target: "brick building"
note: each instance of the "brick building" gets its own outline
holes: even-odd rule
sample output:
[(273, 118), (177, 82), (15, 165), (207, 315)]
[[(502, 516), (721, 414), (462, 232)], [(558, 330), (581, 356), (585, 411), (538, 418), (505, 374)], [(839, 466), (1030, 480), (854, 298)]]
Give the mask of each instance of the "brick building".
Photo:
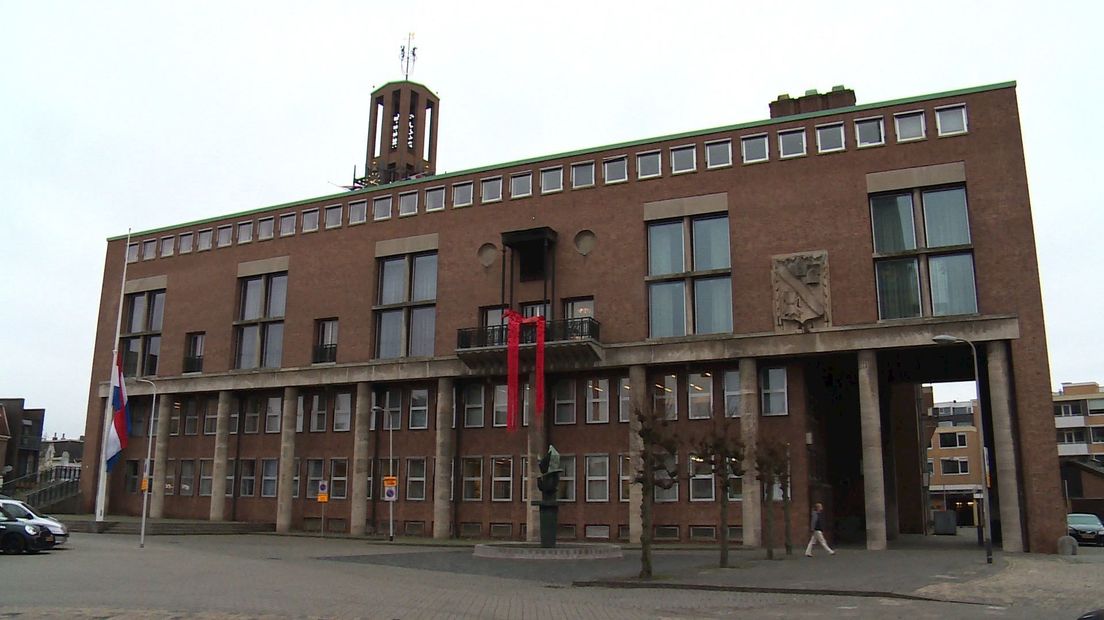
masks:
[[(862, 105), (847, 88), (773, 101), (770, 119), (563, 153), (447, 174), (435, 174), (437, 99), (422, 85), (396, 81), (374, 92), (365, 178), (352, 191), (152, 230), (108, 240), (86, 432), (85, 499), (91, 507), (118, 303), (122, 294), (125, 373), (154, 381), (159, 396), (152, 503), (153, 516), (270, 521), (280, 530), (320, 528), (319, 482), (328, 482), (327, 528), (360, 533), (388, 527), (381, 479), (392, 470), (400, 482), (394, 517), (398, 534), (519, 538), (535, 536), (533, 457), (550, 441), (565, 456), (560, 535), (572, 539), (637, 539), (641, 490), (626, 481), (637, 449), (631, 411), (660, 408), (689, 439), (729, 417), (751, 453), (760, 437), (790, 444), (795, 531), (804, 531), (810, 503), (823, 500), (838, 536), (864, 536), (869, 549), (881, 549), (900, 532), (923, 531), (923, 462), (917, 410), (922, 383), (974, 378), (969, 347), (936, 345), (931, 338), (946, 333), (976, 343), (994, 472), (993, 509), (1007, 550), (1052, 551), (1063, 530), (1038, 270), (1013, 82)], [(549, 319), (544, 416), (538, 424), (532, 389), (521, 390), (526, 424), (519, 432), (506, 431), (504, 307)], [(675, 488), (657, 494), (656, 535), (673, 540), (708, 540), (717, 536), (719, 487), (696, 463), (689, 441), (676, 457), (682, 473)], [(110, 511), (136, 514), (144, 438), (135, 436), (108, 484)], [(763, 510), (754, 476), (744, 476), (728, 526), (747, 544), (760, 544)], [(148, 432), (151, 386), (129, 381), (137, 436)]]

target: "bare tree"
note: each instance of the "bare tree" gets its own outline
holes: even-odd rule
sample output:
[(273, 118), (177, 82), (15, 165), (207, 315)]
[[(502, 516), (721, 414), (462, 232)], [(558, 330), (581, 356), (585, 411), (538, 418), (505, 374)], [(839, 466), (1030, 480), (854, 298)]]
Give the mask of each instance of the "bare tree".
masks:
[(733, 478), (741, 478), (744, 474), (743, 468), (744, 446), (740, 438), (734, 434), (738, 427), (732, 423), (732, 419), (726, 416), (715, 420), (710, 429), (694, 442), (695, 455), (708, 466), (717, 486), (720, 490), (720, 510), (719, 537), (720, 553), (719, 566), (725, 568), (729, 566), (728, 521), (729, 495), (734, 485)]
[[(774, 487), (776, 483), (782, 484), (784, 500), (788, 496), (789, 468), (788, 445), (776, 439), (760, 436), (755, 455), (756, 466), (759, 473), (761, 496), (764, 514), (764, 541), (767, 559), (773, 559), (773, 513)], [(788, 505), (784, 504), (787, 524), (785, 523), (788, 552), (792, 552), (792, 546), (789, 542)]]
[(642, 496), (641, 509), (641, 569), (639, 577), (644, 579), (651, 578), (653, 574), (652, 549), (654, 531), (653, 522), (654, 492), (656, 488), (669, 489), (677, 482), (678, 478), (676, 459), (679, 440), (668, 421), (663, 415), (651, 409), (647, 414), (636, 407), (634, 414), (639, 423), (638, 434), (641, 440), (642, 447), (634, 482), (641, 485)]

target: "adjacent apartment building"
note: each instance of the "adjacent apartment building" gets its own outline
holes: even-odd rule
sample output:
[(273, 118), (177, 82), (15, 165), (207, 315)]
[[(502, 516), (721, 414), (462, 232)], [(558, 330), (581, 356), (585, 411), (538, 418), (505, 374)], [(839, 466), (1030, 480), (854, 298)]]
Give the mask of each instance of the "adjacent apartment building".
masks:
[[(117, 313), (122, 300), (121, 350), (127, 375), (153, 381), (159, 398), (154, 412), (149, 384), (127, 381), (134, 411), (133, 438), (109, 481), (109, 512), (136, 514), (149, 419), (155, 416), (152, 515), (275, 522), (278, 531), (323, 528), (319, 487), (328, 486), (325, 529), (359, 534), (390, 529), (384, 482), (395, 482), (394, 525), (397, 535), (533, 538), (536, 459), (551, 442), (562, 455), (560, 536), (569, 540), (638, 540), (640, 487), (632, 482), (639, 447), (634, 411), (662, 411), (685, 440), (674, 459), (680, 473), (673, 488), (656, 491), (655, 535), (675, 541), (713, 540), (722, 526), (749, 545), (761, 544), (764, 513), (781, 507), (763, 504), (753, 473), (722, 488), (694, 452), (692, 438), (726, 426), (746, 444), (750, 466), (757, 442), (768, 438), (790, 445), (794, 531), (802, 531), (812, 502), (825, 502), (834, 531), (882, 550), (898, 533), (923, 531), (923, 455), (917, 406), (922, 384), (975, 378), (968, 345), (938, 346), (932, 337), (947, 334), (975, 344), (993, 473), (993, 510), (1005, 549), (1052, 552), (1064, 530), (1053, 427), (1048, 416), (1050, 386), (1035, 247), (1014, 82), (863, 104), (845, 87), (772, 101), (768, 119), (543, 156), (447, 174), (436, 174), (438, 98), (422, 84), (390, 82), (373, 93), (366, 173), (351, 191), (164, 227), (108, 240), (90, 391), (83, 480), (87, 509), (92, 509)], [(548, 319), (543, 408), (534, 402), (532, 333), (522, 332), (522, 429), (507, 430), (505, 308)], [(721, 492), (740, 504), (719, 524)]]
[(930, 476), (929, 490), (931, 510), (951, 510), (957, 513), (959, 526), (976, 525), (979, 517), (979, 499), (985, 479), (981, 445), (978, 434), (977, 417), (979, 410), (976, 400), (961, 402), (955, 401), (934, 403), (930, 413), (927, 452), (927, 471)]

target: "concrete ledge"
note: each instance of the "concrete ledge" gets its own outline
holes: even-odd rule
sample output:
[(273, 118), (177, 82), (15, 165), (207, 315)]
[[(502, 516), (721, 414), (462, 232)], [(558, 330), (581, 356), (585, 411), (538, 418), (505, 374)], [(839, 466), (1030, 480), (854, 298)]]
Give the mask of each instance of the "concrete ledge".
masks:
[(871, 598), (883, 598), (918, 601), (941, 602), (972, 605), (990, 605), (990, 602), (957, 600), (899, 593), (886, 591), (857, 590), (822, 588), (797, 588), (775, 587), (735, 586), (708, 584), (680, 583), (660, 581), (607, 580), (573, 581), (573, 587), (597, 587), (631, 589), (663, 589), (713, 591), (748, 593), (764, 593), (827, 596), (841, 596)]
[(623, 557), (621, 548), (617, 545), (601, 543), (590, 544), (584, 543), (559, 543), (553, 548), (544, 548), (535, 543), (519, 543), (492, 543), (475, 545), (473, 553), (475, 557), (506, 559), (561, 560), (615, 559)]

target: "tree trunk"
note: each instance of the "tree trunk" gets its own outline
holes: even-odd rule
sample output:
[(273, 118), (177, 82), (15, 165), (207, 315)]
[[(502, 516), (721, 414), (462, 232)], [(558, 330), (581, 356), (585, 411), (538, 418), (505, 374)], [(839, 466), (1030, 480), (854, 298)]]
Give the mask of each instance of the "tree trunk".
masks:
[(729, 549), (728, 526), (728, 507), (729, 509), (727, 476), (722, 485), (720, 503), (720, 530), (719, 534), (720, 552), (720, 568), (727, 568), (729, 565)]
[(790, 487), (787, 481), (783, 489), (784, 495), (783, 501), (784, 519), (784, 529), (785, 551), (786, 555), (793, 555), (793, 547), (791, 531), (791, 502)]
[(653, 576), (652, 555), (653, 517), (652, 513), (654, 496), (655, 480), (655, 474), (650, 463), (645, 462), (643, 474), (641, 509), (641, 568), (639, 576), (642, 579), (649, 579)]
[(774, 560), (773, 547), (772, 526), (773, 518), (773, 485), (770, 476), (761, 479), (761, 485), (763, 501), (762, 504), (765, 518), (763, 542), (766, 547), (766, 558), (769, 560)]

